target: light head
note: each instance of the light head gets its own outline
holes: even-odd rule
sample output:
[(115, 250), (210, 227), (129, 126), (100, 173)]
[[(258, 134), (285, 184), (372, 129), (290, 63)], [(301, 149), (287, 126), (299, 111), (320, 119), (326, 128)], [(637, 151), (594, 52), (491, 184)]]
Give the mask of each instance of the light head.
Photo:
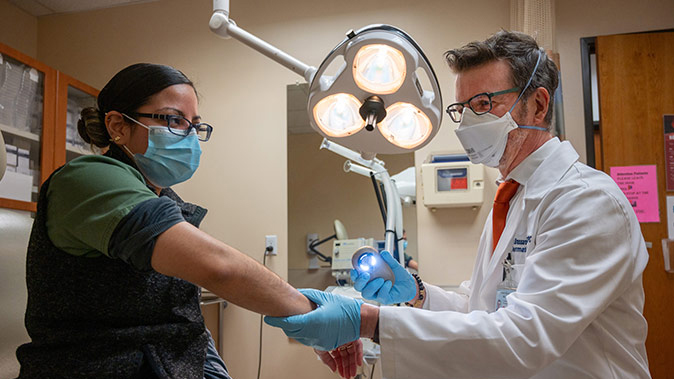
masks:
[[(414, 40), (402, 30), (389, 25), (371, 25), (354, 32), (349, 32), (346, 39), (336, 46), (320, 65), (311, 81), (308, 108), (312, 127), (323, 136), (350, 149), (363, 153), (397, 154), (414, 151), (424, 146), (437, 134), (442, 118), (442, 99), (437, 79), (429, 61)], [(336, 72), (329, 72), (335, 62), (342, 62)], [(425, 75), (430, 83), (421, 84), (420, 74)]]
[(385, 261), (381, 257), (377, 249), (370, 246), (363, 246), (354, 253), (352, 257), (352, 264), (355, 270), (361, 273), (368, 273), (372, 279), (380, 277), (393, 283), (395, 283), (395, 277), (391, 269)]

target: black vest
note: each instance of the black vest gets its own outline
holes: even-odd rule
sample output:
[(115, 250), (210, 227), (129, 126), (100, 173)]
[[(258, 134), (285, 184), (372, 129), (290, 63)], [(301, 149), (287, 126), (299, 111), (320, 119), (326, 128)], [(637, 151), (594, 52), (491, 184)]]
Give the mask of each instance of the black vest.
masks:
[[(17, 356), (21, 365), (20, 378), (115, 378), (203, 378), (203, 367), (208, 339), (199, 304), (199, 288), (189, 282), (160, 274), (154, 271), (139, 272), (123, 261), (106, 257), (88, 258), (74, 256), (59, 249), (53, 245), (47, 234), (46, 221), (48, 180), (41, 188), (37, 212), (29, 242), (26, 270), (28, 301), (25, 319), (26, 327), (32, 341), (17, 348)], [(205, 214), (205, 209), (181, 201), (173, 191), (166, 189), (160, 195), (172, 197), (179, 204), (187, 221), (197, 226)]]

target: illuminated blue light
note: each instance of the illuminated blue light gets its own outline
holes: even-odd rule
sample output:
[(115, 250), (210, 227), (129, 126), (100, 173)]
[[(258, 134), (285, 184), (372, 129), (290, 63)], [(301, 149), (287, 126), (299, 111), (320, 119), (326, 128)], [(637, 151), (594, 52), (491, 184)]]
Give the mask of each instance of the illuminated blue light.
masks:
[(369, 271), (373, 269), (376, 264), (376, 260), (375, 256), (371, 253), (368, 253), (361, 255), (358, 260), (358, 264), (361, 270), (364, 271)]

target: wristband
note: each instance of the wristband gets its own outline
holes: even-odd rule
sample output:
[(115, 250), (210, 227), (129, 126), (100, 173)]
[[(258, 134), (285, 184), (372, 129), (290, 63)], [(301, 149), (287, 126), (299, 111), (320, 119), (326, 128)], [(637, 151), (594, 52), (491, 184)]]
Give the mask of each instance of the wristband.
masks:
[(420, 278), (416, 273), (414, 273), (410, 274), (414, 277), (417, 283), (419, 291), (418, 290), (419, 294), (417, 300), (413, 303), (406, 302), (405, 304), (408, 306), (417, 308), (421, 308), (423, 305), (424, 300), (425, 296), (425, 288), (421, 279)]

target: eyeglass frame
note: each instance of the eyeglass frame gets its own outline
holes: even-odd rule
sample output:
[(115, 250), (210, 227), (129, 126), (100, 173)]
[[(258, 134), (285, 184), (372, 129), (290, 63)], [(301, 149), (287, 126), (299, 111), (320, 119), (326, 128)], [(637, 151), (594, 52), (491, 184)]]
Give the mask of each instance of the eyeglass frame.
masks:
[[(493, 107), (492, 97), (504, 94), (520, 91), (521, 87), (512, 87), (512, 88), (505, 90), (490, 93), (488, 92), (479, 93), (473, 96), (465, 102), (458, 102), (450, 104), (446, 109), (446, 113), (449, 115), (453, 122), (460, 123), (462, 118), (462, 113), (458, 113), (459, 117), (458, 121), (454, 118), (453, 113), (455, 112), (451, 112), (451, 108), (455, 106), (461, 106), (465, 109), (467, 104), (467, 108), (468, 108), (477, 115), (485, 114), (491, 111)], [(485, 111), (479, 112), (475, 111), (470, 104), (472, 100), (480, 96), (486, 96), (488, 97), (489, 101), (489, 109)]]
[[(180, 115), (168, 114), (162, 114), (146, 113), (134, 112), (131, 114), (137, 117), (142, 117), (163, 120), (167, 122), (166, 126), (172, 134), (184, 137), (189, 135), (189, 130), (193, 128), (196, 132), (198, 139), (203, 142), (207, 142), (209, 140), (213, 130), (213, 128), (210, 124), (206, 123), (193, 123), (185, 117)], [(188, 123), (187, 134), (177, 133), (174, 129), (170, 127), (170, 123), (172, 119), (182, 119)], [(203, 139), (199, 138), (199, 131), (201, 126), (206, 126), (206, 137)], [(182, 130), (181, 128), (176, 130)], [(127, 117), (129, 116), (123, 115)]]

